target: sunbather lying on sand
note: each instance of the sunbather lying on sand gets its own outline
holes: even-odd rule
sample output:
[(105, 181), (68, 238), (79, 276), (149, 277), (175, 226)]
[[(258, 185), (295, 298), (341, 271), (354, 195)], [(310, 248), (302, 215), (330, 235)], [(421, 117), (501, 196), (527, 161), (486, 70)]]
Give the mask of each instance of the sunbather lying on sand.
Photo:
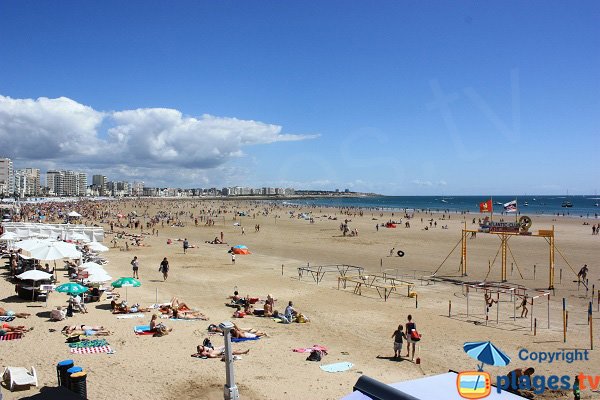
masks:
[[(198, 345), (197, 348), (197, 353), (193, 354), (192, 353), (192, 357), (205, 358), (203, 357), (210, 358), (221, 358), (224, 354), (224, 346), (218, 347), (215, 350), (209, 347)], [(249, 349), (245, 351), (241, 351), (233, 350), (232, 355), (239, 355), (248, 354), (250, 350)]]
[(186, 310), (188, 311), (180, 311), (176, 309), (172, 309), (172, 318), (179, 319), (192, 319), (209, 320), (209, 318), (202, 313), (198, 311)]
[(222, 241), (217, 237), (216, 237), (212, 240), (214, 241), (205, 241), (205, 243), (210, 244), (229, 244), (227, 243)]
[(62, 333), (68, 336), (73, 335), (78, 335), (95, 336), (93, 335), (102, 336), (106, 336), (111, 334), (111, 332), (107, 330), (102, 326), (75, 325), (73, 326), (66, 326), (62, 328)]
[(147, 312), (151, 310), (148, 308), (143, 308), (138, 305), (140, 304), (135, 304), (130, 307), (129, 307), (125, 301), (124, 301), (119, 304), (115, 302), (117, 301), (112, 300), (111, 303), (112, 314), (123, 314), (132, 313)]
[[(232, 330), (232, 337), (237, 338), (250, 338), (263, 336), (270, 337), (267, 333), (259, 331), (253, 328), (248, 328), (244, 329), (240, 328), (235, 324), (233, 324), (234, 326)], [(208, 328), (208, 332), (219, 333), (223, 333), (223, 330), (218, 326), (214, 324), (210, 324)]]
[(241, 329), (234, 324), (234, 328), (231, 331), (232, 337), (235, 338), (254, 338), (264, 336), (268, 337), (268, 334), (254, 329), (244, 330)]
[(27, 318), (32, 314), (26, 313), (15, 313), (14, 311), (3, 309), (5, 308), (0, 307), (0, 316), (14, 316), (18, 318)]
[(184, 311), (191, 310), (191, 308), (185, 303), (181, 302), (180, 303), (178, 299), (179, 298), (173, 297), (171, 301), (171, 307), (172, 309), (176, 309), (179, 311)]
[(0, 331), (4, 331), (4, 334), (9, 333), (24, 333), (29, 332), (29, 331), (34, 328), (29, 329), (24, 326), (17, 326), (9, 325), (8, 323), (4, 323), (0, 325)]

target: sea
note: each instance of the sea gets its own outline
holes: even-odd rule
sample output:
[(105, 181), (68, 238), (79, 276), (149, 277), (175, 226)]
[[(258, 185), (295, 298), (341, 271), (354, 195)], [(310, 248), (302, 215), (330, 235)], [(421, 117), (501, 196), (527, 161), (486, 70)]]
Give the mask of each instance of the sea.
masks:
[[(379, 196), (349, 197), (335, 196), (323, 198), (312, 198), (281, 201), (286, 204), (322, 207), (353, 208), (389, 211), (423, 211), (457, 213), (464, 212), (479, 213), (479, 203), (492, 199), (494, 213), (500, 214), (505, 211), (503, 205), (514, 200), (517, 200), (517, 212), (523, 215), (527, 214), (568, 216), (586, 218), (600, 218), (600, 196), (595, 195), (589, 196), (551, 196), (547, 195), (518, 197), (512, 196), (480, 196)], [(570, 202), (573, 207), (562, 207), (565, 202)]]

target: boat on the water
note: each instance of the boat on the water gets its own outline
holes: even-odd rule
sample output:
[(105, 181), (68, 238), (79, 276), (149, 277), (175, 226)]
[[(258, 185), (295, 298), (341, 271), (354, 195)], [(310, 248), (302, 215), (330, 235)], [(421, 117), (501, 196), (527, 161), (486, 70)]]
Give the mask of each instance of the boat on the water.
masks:
[(564, 201), (561, 206), (561, 207), (568, 208), (574, 207), (573, 206), (573, 204), (569, 201)]

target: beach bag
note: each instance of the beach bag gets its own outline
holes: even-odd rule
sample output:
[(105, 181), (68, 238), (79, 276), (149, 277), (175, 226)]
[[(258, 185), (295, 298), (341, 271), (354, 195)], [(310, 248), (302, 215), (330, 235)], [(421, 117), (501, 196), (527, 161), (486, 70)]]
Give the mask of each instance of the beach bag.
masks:
[(322, 352), (319, 350), (312, 350), (308, 357), (305, 359), (308, 361), (313, 361), (320, 362), (322, 358)]
[(413, 329), (410, 334), (410, 337), (413, 342), (416, 342), (421, 340), (421, 336), (416, 329)]
[(67, 338), (66, 341), (66, 343), (73, 343), (80, 342), (80, 336), (78, 335), (74, 336), (72, 336)]

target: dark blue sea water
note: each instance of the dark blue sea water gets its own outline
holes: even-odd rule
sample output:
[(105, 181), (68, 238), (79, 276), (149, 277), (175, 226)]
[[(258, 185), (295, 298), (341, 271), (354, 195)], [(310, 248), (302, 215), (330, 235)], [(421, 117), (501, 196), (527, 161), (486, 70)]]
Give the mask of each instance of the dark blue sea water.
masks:
[[(428, 210), (436, 212), (442, 212), (446, 210), (453, 212), (467, 211), (479, 213), (479, 203), (488, 200), (491, 196), (377, 196), (375, 197), (341, 197), (298, 199), (284, 201), (288, 204), (342, 207), (351, 207), (367, 209), (392, 210)], [(600, 215), (600, 208), (596, 205), (600, 203), (600, 196), (532, 196), (519, 197), (511, 196), (492, 196), (494, 213), (501, 213), (503, 209), (503, 204), (516, 199), (518, 204), (518, 212), (522, 214), (567, 215), (577, 217), (594, 217)], [(568, 201), (574, 205), (570, 208), (562, 207), (563, 203)]]

